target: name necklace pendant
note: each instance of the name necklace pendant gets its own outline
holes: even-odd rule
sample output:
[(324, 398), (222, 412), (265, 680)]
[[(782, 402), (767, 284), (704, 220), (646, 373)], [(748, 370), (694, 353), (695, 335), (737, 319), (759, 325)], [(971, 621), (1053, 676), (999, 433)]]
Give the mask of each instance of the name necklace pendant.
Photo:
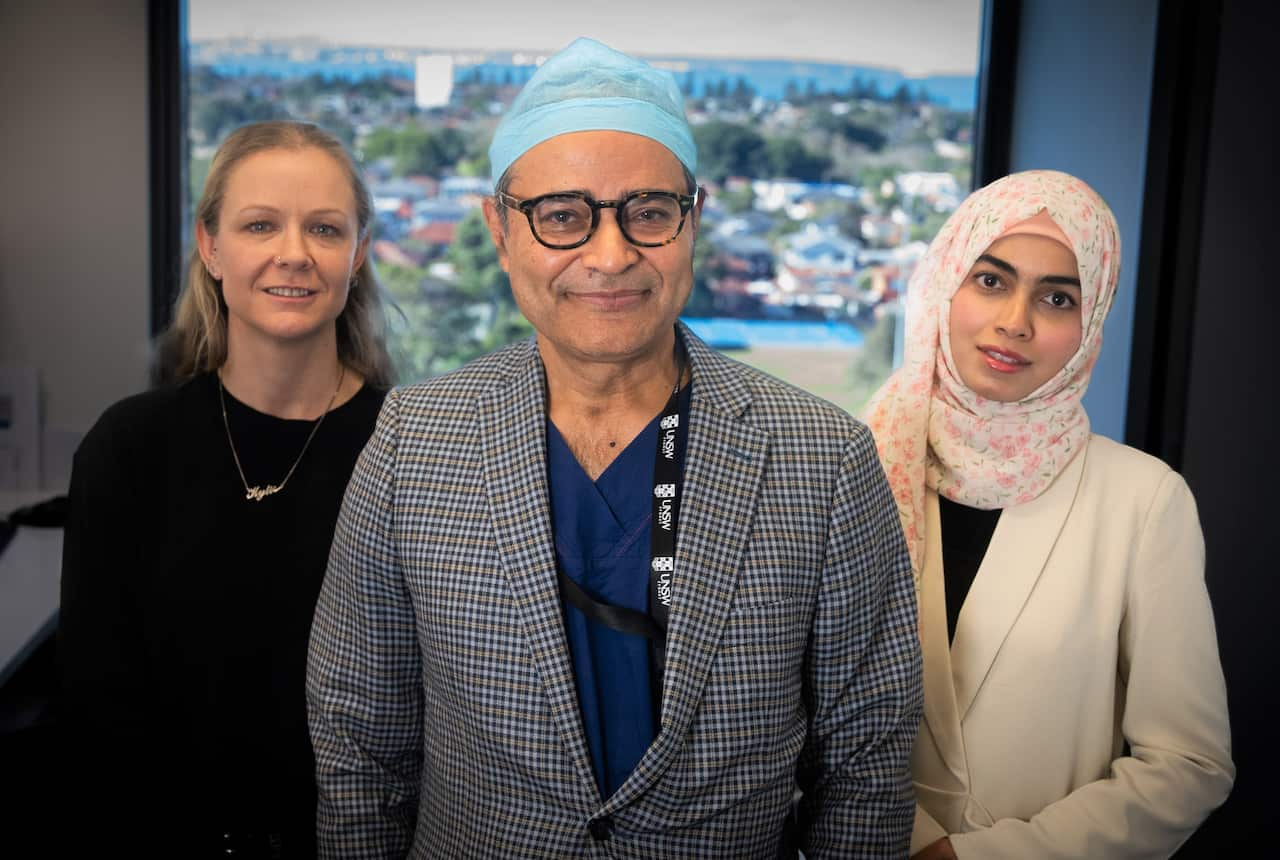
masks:
[(345, 374), (345, 365), (341, 365), (340, 373), (337, 386), (326, 407), (313, 426), (300, 452), (285, 476), (279, 484), (253, 485), (248, 484), (230, 429), (225, 400), (225, 395), (220, 373), (218, 374), (219, 396), (223, 422), (231, 452), (245, 491), (245, 500), (259, 502), (284, 488), (299, 464), (324, 419), (331, 410), (341, 389)]

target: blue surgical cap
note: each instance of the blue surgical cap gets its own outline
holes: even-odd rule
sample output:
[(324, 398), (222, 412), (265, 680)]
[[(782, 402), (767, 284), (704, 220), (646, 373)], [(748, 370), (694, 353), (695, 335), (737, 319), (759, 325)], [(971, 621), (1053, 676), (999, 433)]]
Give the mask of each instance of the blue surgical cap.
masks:
[(626, 132), (648, 137), (667, 147), (692, 174), (696, 168), (696, 147), (684, 113), (683, 98), (672, 74), (630, 57), (589, 38), (578, 38), (563, 50), (549, 58), (526, 83), (498, 127), (489, 149), (492, 178), (495, 185), (512, 163), (534, 146), (557, 135), (580, 131), (607, 130)]

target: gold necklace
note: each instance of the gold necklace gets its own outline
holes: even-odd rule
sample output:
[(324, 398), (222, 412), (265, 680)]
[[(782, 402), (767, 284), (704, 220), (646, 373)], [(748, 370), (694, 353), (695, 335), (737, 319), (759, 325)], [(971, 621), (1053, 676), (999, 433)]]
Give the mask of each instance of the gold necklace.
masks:
[(299, 454), (279, 485), (268, 484), (264, 486), (250, 486), (247, 481), (231, 433), (226, 408), (224, 390), (220, 373), (218, 374), (219, 394), (222, 416), (227, 437), (232, 454), (244, 487), (246, 500), (259, 501), (282, 490), (296, 469), (324, 419), (332, 408), (341, 389), (345, 374), (345, 365), (340, 365), (341, 369), (337, 386), (325, 410), (314, 424)]

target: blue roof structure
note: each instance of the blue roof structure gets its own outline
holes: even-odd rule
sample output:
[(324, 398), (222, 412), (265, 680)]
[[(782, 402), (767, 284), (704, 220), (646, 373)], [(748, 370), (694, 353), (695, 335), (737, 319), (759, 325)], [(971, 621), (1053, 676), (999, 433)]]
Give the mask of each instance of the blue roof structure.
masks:
[(847, 350), (862, 345), (863, 333), (850, 323), (838, 322), (759, 320), (757, 319), (713, 318), (681, 318), (695, 334), (714, 348), (722, 350), (745, 349), (753, 347), (782, 347), (827, 348)]

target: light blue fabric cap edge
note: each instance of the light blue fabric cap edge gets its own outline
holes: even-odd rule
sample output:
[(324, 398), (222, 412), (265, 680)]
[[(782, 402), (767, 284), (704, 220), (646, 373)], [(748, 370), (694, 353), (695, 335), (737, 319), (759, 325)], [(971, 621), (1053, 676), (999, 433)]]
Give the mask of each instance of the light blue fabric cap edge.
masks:
[(545, 104), (500, 125), (489, 148), (492, 181), (496, 184), (503, 174), (518, 158), (538, 144), (562, 134), (585, 131), (604, 130), (632, 133), (653, 139), (670, 150), (692, 174), (696, 174), (697, 152), (689, 126), (683, 118), (678, 119), (650, 102), (630, 98), (613, 97), (609, 98), (578, 98)]

